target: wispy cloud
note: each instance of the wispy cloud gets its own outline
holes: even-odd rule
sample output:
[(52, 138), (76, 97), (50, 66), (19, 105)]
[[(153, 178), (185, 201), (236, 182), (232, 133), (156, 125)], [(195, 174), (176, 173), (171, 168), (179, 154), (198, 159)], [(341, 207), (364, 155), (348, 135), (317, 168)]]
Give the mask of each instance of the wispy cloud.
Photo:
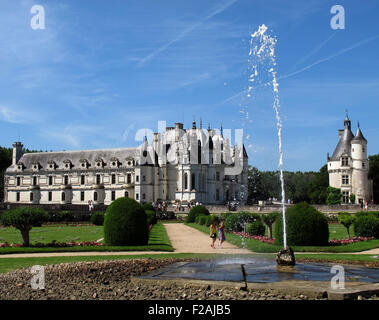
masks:
[(361, 46), (367, 43), (377, 39), (379, 38), (379, 34), (371, 37), (364, 40), (358, 42), (344, 49), (340, 50), (340, 51), (325, 58), (321, 59), (318, 60), (298, 70), (288, 74), (279, 77), (278, 79), (285, 79), (293, 76), (303, 72), (317, 65), (330, 60), (343, 54)]
[(5, 122), (16, 124), (26, 124), (32, 122), (33, 122), (37, 123), (42, 117), (39, 118), (34, 114), (28, 111), (22, 109), (12, 108), (9, 107), (4, 105), (0, 105), (0, 121)]
[(236, 2), (238, 0), (232, 0), (224, 4), (209, 14), (204, 18), (187, 28), (177, 36), (177, 37), (158, 48), (148, 55), (140, 60), (137, 66), (141, 67), (142, 66), (147, 62), (154, 58), (156, 55), (164, 51), (168, 48), (173, 44), (179, 41), (204, 23), (218, 14), (222, 12), (228, 8)]

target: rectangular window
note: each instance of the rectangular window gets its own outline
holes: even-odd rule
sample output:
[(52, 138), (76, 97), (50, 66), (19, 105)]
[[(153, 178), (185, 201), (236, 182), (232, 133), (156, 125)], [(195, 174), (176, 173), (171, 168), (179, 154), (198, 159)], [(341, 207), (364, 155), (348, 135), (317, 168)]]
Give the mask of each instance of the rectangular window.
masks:
[(51, 185), (53, 184), (53, 177), (51, 176), (49, 176), (48, 184)]
[(21, 184), (21, 178), (19, 177), (17, 177), (17, 186), (20, 186)]
[(66, 196), (65, 192), (62, 192), (61, 197), (61, 201), (65, 201)]
[(349, 203), (349, 192), (347, 191), (343, 191), (342, 194), (342, 203), (346, 204)]
[(362, 162), (362, 168), (365, 168), (365, 164), (366, 163)]
[(344, 166), (348, 166), (349, 164), (348, 158), (347, 157), (343, 157), (342, 159), (341, 157), (341, 165)]
[[(141, 177), (144, 178), (141, 180), (146, 181), (146, 177), (145, 176)], [(164, 178), (164, 177), (163, 176), (163, 178)]]
[(220, 196), (219, 189), (216, 189), (216, 201), (219, 201), (220, 200)]
[(96, 182), (97, 184), (101, 184), (101, 176), (98, 174), (96, 177)]
[(52, 193), (50, 190), (48, 193), (48, 200), (49, 202), (52, 201)]
[(83, 191), (81, 191), (81, 201), (84, 201), (85, 199), (85, 192)]
[(97, 201), (98, 199), (98, 194), (95, 190), (94, 195), (94, 201)]
[(116, 198), (116, 193), (117, 192), (113, 191), (111, 193), (111, 199), (113, 202)]
[(116, 183), (116, 175), (114, 174), (113, 173), (111, 177), (112, 181), (111, 183), (114, 184)]
[(139, 200), (139, 195), (140, 194), (136, 193), (136, 200)]
[(146, 198), (146, 196), (144, 192), (142, 197), (144, 201)]
[(136, 182), (139, 182), (139, 176), (137, 174), (136, 178)]
[(347, 175), (343, 175), (342, 178), (342, 184), (344, 185), (348, 185), (349, 183), (349, 176)]
[(84, 185), (85, 183), (85, 176), (83, 175), (81, 175), (81, 185)]
[(127, 183), (130, 184), (131, 182), (131, 174), (127, 174)]
[(219, 181), (220, 179), (220, 172), (216, 172), (216, 180)]
[(20, 194), (18, 191), (16, 194), (16, 201), (19, 202), (20, 200)]
[(36, 186), (37, 184), (37, 178), (35, 175), (33, 178), (33, 186)]
[(32, 191), (30, 194), (30, 202), (33, 202), (34, 198), (34, 195)]
[(68, 176), (64, 176), (64, 184), (66, 185), (70, 184), (68, 182)]

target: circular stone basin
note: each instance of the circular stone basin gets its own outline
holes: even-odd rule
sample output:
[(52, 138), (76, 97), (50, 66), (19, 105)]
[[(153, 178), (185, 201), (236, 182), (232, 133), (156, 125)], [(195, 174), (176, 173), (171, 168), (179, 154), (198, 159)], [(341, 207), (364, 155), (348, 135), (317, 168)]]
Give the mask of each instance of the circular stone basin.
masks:
[[(283, 267), (277, 266), (275, 259), (269, 258), (258, 257), (256, 258), (235, 258), (219, 259), (195, 262), (185, 262), (175, 263), (149, 273), (140, 278), (159, 279), (183, 279), (239, 282), (244, 281), (244, 278), (242, 269), (244, 268), (246, 276), (246, 281), (252, 283), (267, 283), (293, 280), (312, 281), (330, 281), (336, 273), (331, 273), (332, 263), (298, 263), (292, 267)], [(353, 281), (376, 283), (379, 281), (379, 269), (357, 266), (343, 265), (346, 282)]]

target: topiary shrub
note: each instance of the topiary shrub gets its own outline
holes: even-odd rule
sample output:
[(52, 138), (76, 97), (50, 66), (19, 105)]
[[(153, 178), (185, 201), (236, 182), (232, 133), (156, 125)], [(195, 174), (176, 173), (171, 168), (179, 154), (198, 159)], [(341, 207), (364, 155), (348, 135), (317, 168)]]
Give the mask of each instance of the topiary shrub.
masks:
[(249, 235), (264, 236), (265, 232), (265, 227), (261, 220), (257, 220), (257, 221), (250, 223), (249, 222), (246, 226), (246, 231)]
[(96, 211), (91, 215), (90, 222), (95, 225), (100, 226), (104, 224), (104, 217), (105, 213), (100, 211)]
[(104, 241), (106, 245), (119, 246), (145, 245), (148, 243), (149, 229), (147, 221), (147, 216), (142, 206), (138, 202), (131, 198), (122, 197), (115, 200), (107, 208), (104, 221)]
[(30, 244), (29, 237), (29, 233), (33, 226), (41, 226), (41, 224), (47, 221), (49, 216), (45, 210), (40, 208), (24, 207), (19, 208), (5, 211), (1, 217), (1, 221), (4, 227), (10, 226), (14, 227), (20, 231), (23, 239), (23, 246), (27, 248)]
[(338, 217), (338, 222), (342, 225), (347, 229), (348, 238), (350, 238), (350, 228), (353, 224), (355, 220), (355, 216), (345, 213), (344, 214), (340, 214)]
[[(328, 222), (324, 215), (308, 204), (304, 202), (303, 203), (299, 203), (293, 206), (286, 211), (287, 246), (323, 246), (328, 245), (329, 233)], [(279, 215), (275, 225), (275, 243), (279, 245), (283, 245), (283, 224), (282, 215)]]
[(191, 209), (186, 218), (186, 222), (189, 223), (195, 222), (196, 217), (199, 215), (208, 215), (210, 214), (207, 208), (201, 205), (196, 205), (198, 206), (195, 206)]
[(369, 237), (379, 238), (379, 218), (374, 214), (367, 214), (365, 215), (357, 215), (354, 221), (354, 232), (356, 236)]
[(148, 225), (153, 225), (157, 223), (156, 212), (152, 210), (145, 210), (147, 217), (147, 221)]
[(152, 204), (153, 203), (147, 202), (142, 205), (142, 206), (145, 211), (154, 211), (155, 213), (155, 209)]
[(200, 222), (197, 222), (201, 225), (205, 225), (207, 221), (207, 217), (209, 216), (206, 215), (202, 215), (195, 217), (200, 219), (197, 220)]
[(274, 223), (279, 215), (279, 212), (275, 211), (274, 211), (267, 214), (262, 214), (261, 216), (261, 220), (267, 225), (268, 229), (268, 235), (269, 239), (272, 239), (272, 233), (273, 235), (272, 228), (272, 227)]
[(238, 213), (233, 213), (227, 216), (225, 220), (225, 230), (228, 232), (240, 232), (244, 231), (244, 228), (245, 224), (254, 222), (258, 220), (260, 220), (260, 215), (256, 213), (251, 213), (242, 212)]
[(61, 220), (59, 220), (66, 223), (66, 225), (68, 225), (70, 221), (71, 222), (75, 221), (75, 219), (74, 214), (70, 211), (61, 211), (60, 214)]
[(208, 227), (212, 224), (213, 220), (214, 222), (215, 220), (218, 225), (219, 220), (218, 216), (214, 215), (210, 215), (208, 216), (204, 216), (206, 217), (205, 221), (205, 225)]

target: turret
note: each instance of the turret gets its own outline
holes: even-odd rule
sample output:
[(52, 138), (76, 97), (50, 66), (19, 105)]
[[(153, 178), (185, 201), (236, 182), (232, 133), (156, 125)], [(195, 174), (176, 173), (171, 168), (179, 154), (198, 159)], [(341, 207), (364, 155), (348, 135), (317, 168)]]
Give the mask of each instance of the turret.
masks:
[(16, 165), (18, 161), (19, 161), (22, 156), (23, 151), (23, 144), (20, 142), (15, 142), (13, 145), (12, 165)]

